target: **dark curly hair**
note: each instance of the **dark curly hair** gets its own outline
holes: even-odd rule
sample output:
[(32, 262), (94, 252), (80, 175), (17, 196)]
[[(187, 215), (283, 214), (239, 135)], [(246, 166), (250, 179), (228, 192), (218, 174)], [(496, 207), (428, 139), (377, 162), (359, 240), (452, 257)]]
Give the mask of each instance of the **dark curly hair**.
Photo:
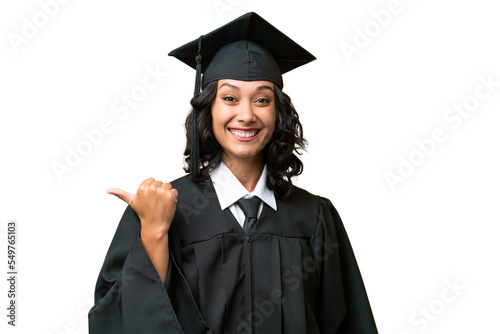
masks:
[[(289, 96), (275, 85), (276, 115), (276, 121), (274, 133), (264, 150), (265, 163), (267, 164), (267, 170), (266, 185), (279, 197), (286, 197), (292, 190), (292, 177), (302, 174), (303, 165), (298, 156), (302, 154), (300, 150), (305, 150), (307, 142), (303, 135), (303, 131), (298, 114), (293, 105)], [(190, 179), (199, 184), (210, 184), (210, 172), (219, 165), (223, 157), (223, 150), (213, 134), (212, 123), (211, 103), (217, 94), (218, 81), (207, 84), (203, 91), (191, 100), (191, 105), (197, 112), (197, 129), (199, 140), (200, 171), (198, 175), (192, 175), (190, 167), (190, 163), (192, 111), (188, 114), (185, 124), (187, 142), (184, 154), (186, 163), (184, 169), (189, 175)]]

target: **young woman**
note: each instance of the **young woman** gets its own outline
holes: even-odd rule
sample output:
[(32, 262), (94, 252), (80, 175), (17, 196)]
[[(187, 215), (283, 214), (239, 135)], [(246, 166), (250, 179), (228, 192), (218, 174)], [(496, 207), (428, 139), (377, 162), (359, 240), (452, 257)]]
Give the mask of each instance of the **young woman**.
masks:
[(203, 72), (202, 91), (195, 87), (195, 96), (191, 102), (193, 109), (186, 121), (186, 176), (167, 184), (152, 178), (144, 180), (134, 195), (117, 188), (108, 191), (129, 204), (122, 218), (105, 260), (96, 285), (96, 303), (89, 313), (89, 333), (305, 333), (378, 333), (359, 271), (340, 217), (328, 199), (318, 197), (292, 185), (291, 178), (301, 173), (303, 165), (296, 155), (306, 144), (299, 119), (290, 99), (282, 90), (282, 74), (315, 58), (256, 14), (249, 13), (170, 53), (197, 69), (197, 84)]

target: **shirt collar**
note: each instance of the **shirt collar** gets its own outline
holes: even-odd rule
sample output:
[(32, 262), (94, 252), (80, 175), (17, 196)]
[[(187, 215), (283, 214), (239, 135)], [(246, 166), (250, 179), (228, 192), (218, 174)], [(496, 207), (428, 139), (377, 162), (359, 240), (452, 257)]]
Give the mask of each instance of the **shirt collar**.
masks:
[(222, 211), (227, 208), (243, 197), (255, 196), (259, 197), (262, 201), (275, 210), (277, 210), (276, 200), (273, 191), (268, 188), (266, 184), (267, 169), (267, 165), (265, 165), (254, 191), (250, 193), (239, 181), (225, 164), (222, 161), (210, 174)]

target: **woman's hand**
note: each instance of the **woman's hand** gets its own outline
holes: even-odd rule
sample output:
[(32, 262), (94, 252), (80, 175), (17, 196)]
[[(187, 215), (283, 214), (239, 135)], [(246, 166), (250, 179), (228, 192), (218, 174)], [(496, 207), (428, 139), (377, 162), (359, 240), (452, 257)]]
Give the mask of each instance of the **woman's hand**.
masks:
[(167, 234), (175, 213), (178, 192), (170, 184), (157, 181), (153, 178), (148, 178), (141, 183), (135, 195), (121, 189), (115, 188), (108, 189), (108, 193), (118, 197), (130, 205), (139, 216), (142, 226), (141, 233), (145, 233), (157, 235), (163, 235)]
[(165, 282), (169, 265), (168, 232), (175, 213), (178, 192), (170, 184), (157, 181), (152, 177), (143, 181), (139, 187), (136, 194), (131, 194), (121, 189), (113, 188), (109, 189), (107, 193), (115, 195), (130, 205), (138, 215), (141, 222), (141, 233), (140, 237), (144, 247), (157, 271), (163, 283)]

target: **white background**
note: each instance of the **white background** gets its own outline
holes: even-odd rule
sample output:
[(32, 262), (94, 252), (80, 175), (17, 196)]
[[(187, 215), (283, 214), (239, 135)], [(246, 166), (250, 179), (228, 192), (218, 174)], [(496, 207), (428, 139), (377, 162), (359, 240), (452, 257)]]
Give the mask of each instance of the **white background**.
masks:
[[(19, 243), (18, 328), (6, 326), (7, 287), (5, 278), (0, 285), (1, 332), (56, 334), (87, 332), (87, 311), (92, 305), (94, 283), (110, 242), (126, 204), (105, 193), (108, 187), (120, 187), (133, 192), (144, 178), (153, 177), (167, 182), (183, 175), (184, 122), (193, 88), (194, 70), (167, 55), (169, 51), (251, 10), (258, 13), (318, 57), (317, 61), (284, 75), (285, 91), (293, 98), (310, 144), (304, 157), (305, 170), (296, 183), (312, 192), (329, 198), (339, 211), (353, 244), (380, 333), (395, 334), (432, 333), (500, 333), (498, 322), (499, 306), (499, 190), (500, 56), (498, 8), (489, 0), (459, 1), (401, 0), (389, 18), (381, 14), (384, 27), (374, 17), (391, 6), (389, 1), (252, 1), (248, 0), (160, 1), (62, 1), (49, 17), (41, 7), (50, 0), (3, 1), (0, 7), (0, 111), (0, 176), (1, 268), (6, 276), (6, 224), (10, 218), (19, 222)], [(87, 140), (83, 133), (97, 128), (103, 119), (110, 119), (114, 126), (76, 165), (59, 178), (52, 167), (55, 162), (66, 165), (67, 153)], [(112, 108), (124, 95), (140, 88), (149, 68), (169, 73), (125, 118)], [(401, 158), (419, 163), (391, 188), (385, 177), (387, 172), (397, 174)], [(445, 121), (448, 108), (469, 102), (474, 110), (460, 121)], [(418, 152), (416, 141), (427, 141), (438, 128), (446, 140), (427, 147), (427, 155)], [(488, 90), (481, 85), (480, 76), (497, 83)], [(358, 49), (349, 56), (341, 50), (348, 44)], [(29, 34), (28, 22), (40, 26)], [(476, 89), (486, 97), (474, 100)], [(360, 32), (367, 28), (371, 36), (363, 37)]]

